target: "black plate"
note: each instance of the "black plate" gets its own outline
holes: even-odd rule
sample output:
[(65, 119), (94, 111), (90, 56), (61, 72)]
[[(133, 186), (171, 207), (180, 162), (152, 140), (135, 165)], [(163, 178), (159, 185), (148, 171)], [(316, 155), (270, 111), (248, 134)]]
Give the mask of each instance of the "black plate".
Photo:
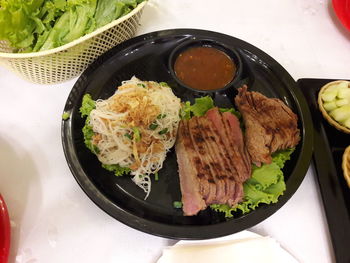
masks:
[(300, 79), (297, 84), (303, 92), (309, 104), (314, 125), (314, 151), (313, 158), (321, 194), (323, 201), (336, 259), (336, 262), (350, 262), (350, 252), (349, 248), (350, 232), (350, 191), (344, 178), (341, 165), (342, 160), (342, 156), (346, 147), (350, 144), (350, 135), (340, 132), (329, 124), (323, 117), (318, 108), (317, 100), (319, 91), (325, 84), (335, 80), (325, 79)]
[[(170, 238), (189, 239), (202, 239), (218, 237), (234, 233), (250, 227), (262, 221), (278, 210), (296, 191), (303, 179), (308, 168), (312, 152), (312, 123), (308, 107), (302, 94), (297, 87), (295, 82), (282, 66), (261, 50), (243, 41), (233, 37), (213, 32), (189, 29), (177, 29), (150, 33), (129, 40), (117, 46), (97, 59), (82, 75), (75, 84), (68, 98), (64, 111), (69, 112), (71, 117), (66, 121), (62, 121), (62, 138), (64, 150), (68, 164), (76, 180), (88, 196), (102, 209), (116, 219), (134, 228), (149, 233)], [(239, 51), (243, 62), (243, 71), (241, 83), (248, 83), (251, 90), (259, 91), (268, 96), (281, 98), (298, 116), (302, 139), (293, 155), (284, 168), (287, 190), (275, 205), (262, 205), (253, 212), (227, 221), (222, 214), (207, 209), (192, 217), (183, 217), (181, 209), (173, 209), (173, 202), (181, 199), (175, 151), (169, 152), (163, 167), (159, 174), (159, 181), (152, 183), (152, 190), (148, 199), (144, 201), (144, 192), (134, 184), (128, 176), (116, 177), (110, 172), (103, 169), (95, 156), (85, 147), (81, 130), (85, 121), (80, 117), (79, 110), (82, 96), (86, 93), (92, 94), (93, 99), (109, 97), (115, 92), (115, 88), (124, 80), (130, 79), (134, 75), (144, 80), (166, 81), (173, 87), (174, 93), (183, 100), (192, 100), (197, 96), (204, 96), (178, 87), (172, 78), (168, 68), (168, 58), (171, 51), (182, 42), (191, 38), (201, 38), (212, 39), (234, 48)], [(232, 107), (232, 98), (236, 92), (235, 88), (226, 93), (213, 95), (216, 105), (223, 107)]]

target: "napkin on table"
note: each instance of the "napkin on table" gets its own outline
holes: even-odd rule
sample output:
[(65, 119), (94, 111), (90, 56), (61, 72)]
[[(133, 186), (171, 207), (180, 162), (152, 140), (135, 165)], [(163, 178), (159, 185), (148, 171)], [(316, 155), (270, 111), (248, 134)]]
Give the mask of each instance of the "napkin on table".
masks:
[(296, 263), (297, 261), (281, 248), (279, 244), (272, 238), (259, 236), (259, 237), (239, 239), (230, 241), (223, 241), (208, 243), (201, 243), (197, 244), (193, 243), (181, 243), (163, 250), (163, 254), (157, 263), (206, 263), (217, 262), (224, 263), (228, 262), (241, 263), (278, 263), (282, 262), (287, 263)]

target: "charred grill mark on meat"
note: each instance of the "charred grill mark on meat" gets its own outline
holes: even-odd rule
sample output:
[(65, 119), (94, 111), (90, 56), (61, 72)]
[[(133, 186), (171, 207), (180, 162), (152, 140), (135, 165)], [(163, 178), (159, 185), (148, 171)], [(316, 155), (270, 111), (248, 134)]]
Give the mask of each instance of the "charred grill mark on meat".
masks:
[[(222, 153), (217, 149), (224, 145), (223, 144), (219, 137), (215, 135), (216, 132), (212, 133), (211, 122), (207, 118), (203, 117), (194, 117), (194, 121), (201, 123), (202, 131), (203, 135), (207, 137), (212, 136), (209, 134), (213, 134), (214, 134), (214, 139), (216, 141), (206, 140), (205, 144), (208, 149), (208, 153), (209, 165), (214, 168), (215, 174), (214, 172), (213, 176), (216, 186), (217, 191), (215, 200), (210, 200), (211, 202), (208, 201), (207, 204), (222, 202), (225, 203), (227, 198), (226, 197), (226, 183), (223, 179), (227, 177), (227, 173), (224, 169), (225, 165), (225, 161), (222, 157)], [(201, 131), (196, 131), (199, 132)]]
[(179, 125), (178, 132), (178, 136), (177, 141), (175, 146), (177, 158), (177, 160), (179, 167), (180, 185), (182, 196), (183, 206), (183, 210), (185, 215), (195, 215), (201, 210), (206, 208), (206, 205), (200, 192), (200, 189), (204, 186), (201, 186), (200, 180), (197, 175), (198, 175), (197, 165), (195, 163), (192, 157), (196, 155), (190, 142), (185, 135), (188, 134), (185, 127), (185, 122), (181, 121)]
[[(246, 163), (249, 157), (246, 153), (242, 134), (239, 125), (233, 129), (228, 117), (227, 123), (225, 124), (222, 116), (216, 107), (216, 111), (212, 117), (205, 116), (201, 117), (194, 117), (190, 120), (183, 120), (179, 126), (178, 139), (176, 146), (177, 157), (185, 152), (189, 162), (193, 167), (184, 173), (188, 167), (184, 167), (184, 162), (180, 160), (179, 165), (180, 182), (182, 194), (183, 208), (185, 215), (194, 215), (207, 206), (211, 204), (227, 204), (232, 206), (238, 203), (243, 197), (243, 181), (250, 177), (250, 167), (248, 170)], [(193, 189), (185, 184), (193, 181), (196, 185)], [(236, 132), (239, 140), (232, 139)], [(187, 190), (191, 193), (182, 193)], [(191, 178), (186, 180), (187, 177)]]
[(245, 135), (245, 140), (249, 154), (253, 162), (259, 166), (263, 163), (271, 163), (272, 159), (271, 154), (276, 151), (297, 146), (300, 139), (300, 132), (297, 124), (298, 120), (297, 115), (293, 113), (291, 109), (280, 100), (276, 98), (268, 98), (260, 93), (247, 91), (247, 86), (244, 86), (238, 90), (239, 92), (235, 99), (235, 103), (242, 115), (246, 130)]
[(233, 206), (242, 201), (244, 195), (243, 184), (251, 175), (251, 164), (272, 163), (271, 154), (278, 150), (296, 146), (300, 139), (300, 132), (297, 125), (298, 119), (291, 109), (280, 100), (275, 98), (271, 99), (257, 92), (248, 92), (247, 87), (243, 85), (235, 99), (236, 105), (242, 115), (245, 128), (245, 135), (241, 130), (239, 120), (233, 114), (226, 112), (221, 114), (217, 108), (210, 109), (205, 116), (180, 121), (178, 139), (176, 143), (176, 151), (179, 167), (180, 182), (184, 215), (196, 215), (199, 211), (204, 209), (211, 204), (226, 204)]

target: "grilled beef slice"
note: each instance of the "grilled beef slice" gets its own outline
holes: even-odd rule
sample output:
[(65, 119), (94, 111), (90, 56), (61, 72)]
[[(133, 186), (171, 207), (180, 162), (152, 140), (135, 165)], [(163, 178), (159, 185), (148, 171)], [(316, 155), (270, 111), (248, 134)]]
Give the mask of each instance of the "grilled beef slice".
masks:
[(235, 181), (240, 182), (244, 182), (250, 177), (251, 173), (251, 164), (249, 156), (244, 143), (242, 131), (241, 130), (239, 121), (236, 116), (231, 113), (226, 112), (221, 115), (217, 107), (216, 107), (209, 110), (206, 115), (212, 122), (216, 128), (221, 137), (224, 142), (224, 147), (226, 151), (227, 156), (231, 161), (231, 167), (234, 177)]
[[(242, 200), (243, 196), (243, 182), (251, 176), (250, 164), (249, 157), (244, 147), (243, 136), (238, 121), (232, 120), (230, 116), (221, 115), (217, 108), (212, 113), (202, 117), (194, 117), (190, 120), (182, 120), (179, 125), (178, 136), (176, 144), (176, 152), (178, 161), (180, 181), (180, 185), (182, 194), (183, 210), (185, 215), (194, 215), (211, 204), (226, 204), (233, 206)], [(247, 168), (247, 161), (249, 165)]]
[(192, 131), (194, 134), (201, 135), (203, 139), (203, 148), (206, 149), (205, 154), (208, 158), (207, 164), (212, 168), (213, 174), (212, 174), (217, 191), (216, 190), (216, 195), (214, 200), (206, 200), (206, 204), (221, 203), (226, 203), (229, 197), (230, 193), (226, 192), (229, 187), (225, 186), (230, 183), (226, 181), (231, 177), (229, 159), (228, 161), (224, 153), (220, 150), (224, 145), (217, 131), (213, 130), (212, 123), (207, 118), (203, 117), (193, 117), (190, 121), (197, 124)]
[(190, 121), (187, 121), (189, 132), (190, 139), (191, 139), (195, 149), (196, 153), (196, 158), (199, 158), (201, 161), (202, 167), (200, 167), (201, 173), (197, 174), (201, 179), (200, 184), (208, 185), (208, 193), (201, 191), (201, 193), (207, 205), (212, 203), (216, 200), (217, 196), (223, 196), (223, 188), (219, 183), (217, 186), (217, 179), (214, 177), (217, 173), (217, 166), (213, 165), (214, 163), (209, 151), (210, 151), (206, 143), (204, 136), (200, 130), (203, 129), (197, 121), (197, 117), (193, 117)]
[(235, 98), (235, 104), (242, 115), (245, 128), (245, 140), (249, 154), (253, 163), (259, 166), (263, 163), (271, 163), (272, 159), (271, 154), (278, 150), (290, 148), (296, 146), (300, 139), (300, 132), (297, 126), (298, 119), (296, 114), (280, 100), (276, 98), (268, 98), (260, 93), (247, 91), (247, 87), (246, 85), (239, 89), (238, 88), (239, 93)]
[(195, 215), (202, 209), (206, 208), (206, 205), (200, 192), (200, 179), (198, 176), (200, 167), (202, 164), (198, 163), (198, 159), (195, 159), (197, 155), (195, 152), (194, 147), (191, 141), (187, 126), (187, 121), (181, 121), (179, 125), (178, 132), (178, 136), (177, 141), (175, 146), (177, 158), (178, 165), (179, 167), (180, 185), (182, 195), (183, 209), (185, 215)]

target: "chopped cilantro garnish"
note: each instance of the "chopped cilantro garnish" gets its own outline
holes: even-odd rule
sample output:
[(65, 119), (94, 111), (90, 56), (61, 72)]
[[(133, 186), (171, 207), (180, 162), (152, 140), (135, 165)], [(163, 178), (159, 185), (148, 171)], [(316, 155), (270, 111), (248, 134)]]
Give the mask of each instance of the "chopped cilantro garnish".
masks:
[(173, 203), (173, 207), (178, 209), (181, 208), (182, 208), (183, 204), (181, 201), (174, 201)]
[(151, 123), (153, 124), (150, 124), (149, 129), (151, 130), (155, 130), (159, 125), (155, 123)]
[(113, 172), (117, 176), (121, 176), (125, 174), (129, 174), (127, 173), (131, 172), (131, 169), (127, 167), (121, 167), (120, 165), (116, 164), (109, 165), (103, 164), (102, 163), (102, 167), (107, 170)]
[(159, 114), (157, 117), (157, 119), (162, 119), (166, 117), (166, 114)]
[(158, 181), (159, 180), (159, 176), (157, 171), (154, 175), (155, 177), (155, 181)]
[(127, 133), (125, 133), (124, 136), (131, 140), (133, 139), (131, 138), (133, 138), (131, 134)]
[(169, 87), (169, 85), (165, 82), (160, 82), (160, 84), (159, 82), (160, 86), (165, 87)]
[(166, 134), (168, 132), (168, 128), (165, 128), (163, 129), (157, 133), (160, 135)]

